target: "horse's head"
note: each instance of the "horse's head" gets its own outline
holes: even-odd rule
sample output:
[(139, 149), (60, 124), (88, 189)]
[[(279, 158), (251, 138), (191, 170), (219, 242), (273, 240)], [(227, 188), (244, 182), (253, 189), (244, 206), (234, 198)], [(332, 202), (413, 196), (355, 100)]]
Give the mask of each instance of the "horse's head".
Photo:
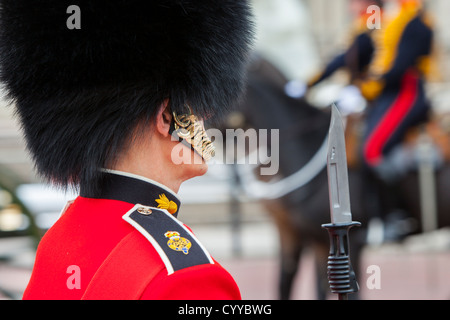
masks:
[[(228, 119), (228, 123), (222, 126), (235, 129), (240, 128), (244, 130), (253, 129), (259, 134), (261, 130), (267, 130), (269, 135), (275, 130), (279, 130), (279, 139), (277, 147), (280, 154), (280, 172), (284, 175), (288, 175), (306, 163), (314, 154), (320, 146), (327, 133), (330, 117), (329, 113), (312, 106), (303, 98), (294, 98), (287, 95), (285, 91), (285, 87), (289, 80), (281, 71), (268, 61), (260, 57), (255, 57), (248, 70), (247, 86), (244, 95)], [(270, 143), (271, 139), (267, 139), (270, 149)]]

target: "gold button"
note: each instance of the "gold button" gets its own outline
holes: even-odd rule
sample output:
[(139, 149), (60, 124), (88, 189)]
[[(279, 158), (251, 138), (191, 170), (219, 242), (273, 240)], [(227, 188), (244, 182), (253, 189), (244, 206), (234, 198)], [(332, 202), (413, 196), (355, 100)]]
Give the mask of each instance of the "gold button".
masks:
[(152, 211), (149, 207), (141, 206), (142, 207), (138, 207), (137, 211), (143, 215), (149, 215), (153, 212)]

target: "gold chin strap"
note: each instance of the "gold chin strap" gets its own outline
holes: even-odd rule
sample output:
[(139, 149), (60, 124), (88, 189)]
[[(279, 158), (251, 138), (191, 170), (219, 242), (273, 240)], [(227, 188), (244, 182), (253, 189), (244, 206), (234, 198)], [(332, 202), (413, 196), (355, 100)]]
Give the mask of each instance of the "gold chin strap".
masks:
[(190, 113), (188, 114), (177, 115), (174, 111), (173, 113), (174, 119), (174, 126), (176, 133), (179, 138), (183, 139), (192, 146), (195, 151), (206, 161), (210, 160), (215, 154), (215, 148), (212, 142), (206, 133), (203, 125), (196, 115), (192, 114), (192, 110), (188, 107)]

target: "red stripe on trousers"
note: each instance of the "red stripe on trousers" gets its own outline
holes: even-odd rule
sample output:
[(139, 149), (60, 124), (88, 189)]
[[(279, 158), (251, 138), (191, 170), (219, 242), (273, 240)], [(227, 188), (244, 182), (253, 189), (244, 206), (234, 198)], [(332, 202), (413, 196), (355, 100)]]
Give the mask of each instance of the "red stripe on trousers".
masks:
[(368, 164), (372, 166), (375, 166), (381, 162), (383, 155), (383, 148), (396, 129), (412, 108), (417, 96), (417, 90), (418, 80), (413, 74), (406, 74), (403, 79), (400, 93), (394, 103), (388, 109), (382, 119), (377, 125), (370, 136), (366, 144), (364, 152), (365, 158)]

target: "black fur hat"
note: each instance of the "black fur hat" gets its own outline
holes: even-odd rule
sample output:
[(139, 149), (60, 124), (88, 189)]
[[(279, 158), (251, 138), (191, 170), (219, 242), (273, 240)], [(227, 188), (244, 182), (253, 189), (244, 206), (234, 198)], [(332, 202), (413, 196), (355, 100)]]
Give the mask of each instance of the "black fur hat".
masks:
[[(39, 173), (59, 186), (78, 186), (94, 192), (98, 184), (98, 169), (114, 161), (118, 153), (126, 147), (132, 131), (141, 120), (152, 118), (160, 104), (167, 99), (173, 111), (185, 113), (185, 104), (189, 104), (197, 116), (206, 117), (220, 115), (240, 94), (252, 37), (251, 8), (246, 0), (0, 0), (0, 76), (9, 98), (15, 103), (28, 145)], [(67, 10), (74, 3), (80, 11)], [(75, 21), (75, 29), (69, 26)]]

